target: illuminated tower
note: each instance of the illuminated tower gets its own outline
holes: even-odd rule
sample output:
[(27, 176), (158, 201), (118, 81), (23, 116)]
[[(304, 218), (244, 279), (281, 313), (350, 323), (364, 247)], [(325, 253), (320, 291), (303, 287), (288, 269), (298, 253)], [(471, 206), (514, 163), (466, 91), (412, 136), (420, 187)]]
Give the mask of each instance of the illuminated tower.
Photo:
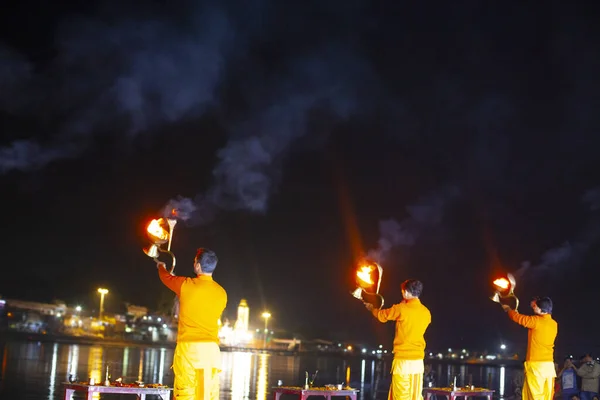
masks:
[(249, 308), (246, 299), (241, 299), (238, 308), (237, 315), (237, 319), (235, 325), (235, 331), (245, 332), (248, 330), (249, 322)]

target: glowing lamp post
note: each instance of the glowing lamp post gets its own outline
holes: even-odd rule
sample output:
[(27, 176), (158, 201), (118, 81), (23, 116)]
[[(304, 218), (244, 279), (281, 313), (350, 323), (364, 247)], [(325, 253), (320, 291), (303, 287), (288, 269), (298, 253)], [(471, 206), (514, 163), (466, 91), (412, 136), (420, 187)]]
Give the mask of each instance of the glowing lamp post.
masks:
[(261, 316), (265, 319), (264, 338), (263, 344), (263, 348), (267, 348), (266, 344), (268, 329), (268, 321), (271, 316), (271, 315), (268, 311), (264, 311)]
[(100, 301), (99, 318), (100, 322), (102, 322), (104, 307), (104, 296), (109, 292), (108, 289), (102, 288), (98, 288), (97, 290), (100, 295)]

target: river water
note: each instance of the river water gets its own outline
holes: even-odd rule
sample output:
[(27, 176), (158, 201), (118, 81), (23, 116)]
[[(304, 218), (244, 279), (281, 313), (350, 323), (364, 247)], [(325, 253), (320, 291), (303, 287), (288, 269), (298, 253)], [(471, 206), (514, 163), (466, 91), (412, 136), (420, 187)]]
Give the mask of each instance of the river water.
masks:
[[(172, 387), (174, 377), (171, 367), (174, 349), (132, 346), (86, 345), (17, 341), (0, 342), (0, 399), (57, 400), (65, 398), (62, 383), (68, 381), (70, 375), (86, 382), (91, 376), (98, 382), (104, 382), (107, 367), (112, 378), (122, 377), (125, 382), (142, 381), (148, 383), (160, 383)], [(250, 399), (263, 400), (273, 398), (270, 390), (280, 379), (284, 385), (297, 386), (304, 384), (305, 370), (312, 374), (318, 369), (315, 386), (345, 382), (360, 390), (359, 399), (386, 399), (389, 382), (390, 359), (367, 359), (337, 355), (282, 355), (239, 351), (235, 352), (222, 352), (221, 399)], [(512, 379), (519, 369), (496, 366), (456, 365), (437, 363), (431, 365), (437, 377), (436, 386), (445, 386), (458, 375), (457, 384), (461, 386), (469, 383), (494, 388), (497, 397), (509, 398), (512, 393)], [(114, 399), (120, 396), (110, 396)]]

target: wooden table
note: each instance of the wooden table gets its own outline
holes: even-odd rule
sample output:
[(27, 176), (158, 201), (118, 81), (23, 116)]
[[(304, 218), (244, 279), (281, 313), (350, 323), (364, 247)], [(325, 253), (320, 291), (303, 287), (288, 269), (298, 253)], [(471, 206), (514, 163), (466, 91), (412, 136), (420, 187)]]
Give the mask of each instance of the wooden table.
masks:
[(486, 388), (476, 388), (472, 389), (462, 388), (457, 388), (453, 390), (452, 388), (424, 388), (423, 392), (425, 395), (425, 400), (431, 400), (431, 396), (444, 396), (450, 400), (454, 400), (458, 397), (463, 397), (466, 399), (470, 397), (487, 397), (488, 400), (492, 400), (493, 395), (494, 391)]
[(156, 388), (138, 387), (116, 386), (91, 385), (83, 384), (78, 384), (64, 383), (65, 391), (65, 400), (71, 400), (74, 392), (84, 392), (87, 396), (87, 400), (92, 400), (94, 393), (132, 394), (137, 396), (141, 400), (145, 400), (146, 395), (157, 395), (166, 400), (170, 400), (172, 388)]
[(358, 389), (344, 389), (338, 390), (318, 389), (314, 388), (310, 389), (304, 389), (301, 387), (274, 387), (273, 390), (274, 400), (279, 400), (282, 394), (290, 394), (299, 396), (300, 400), (304, 400), (311, 396), (317, 396), (324, 397), (329, 400), (333, 397), (346, 396), (350, 397), (351, 400), (356, 400)]

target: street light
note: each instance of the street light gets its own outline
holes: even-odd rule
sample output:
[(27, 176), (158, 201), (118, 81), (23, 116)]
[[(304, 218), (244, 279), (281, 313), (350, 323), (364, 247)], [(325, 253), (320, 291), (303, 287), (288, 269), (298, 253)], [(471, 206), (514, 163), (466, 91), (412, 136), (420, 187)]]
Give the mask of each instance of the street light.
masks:
[(268, 311), (264, 311), (261, 316), (265, 319), (264, 337), (263, 348), (266, 348), (266, 343), (268, 328), (268, 321), (271, 316), (271, 315)]
[(506, 345), (505, 344), (501, 344), (500, 348), (503, 350), (507, 349), (506, 348)]
[(104, 296), (109, 292), (108, 289), (102, 288), (98, 288), (97, 290), (101, 297), (100, 296), (100, 301), (99, 318), (101, 324), (102, 322), (102, 320), (104, 308)]

